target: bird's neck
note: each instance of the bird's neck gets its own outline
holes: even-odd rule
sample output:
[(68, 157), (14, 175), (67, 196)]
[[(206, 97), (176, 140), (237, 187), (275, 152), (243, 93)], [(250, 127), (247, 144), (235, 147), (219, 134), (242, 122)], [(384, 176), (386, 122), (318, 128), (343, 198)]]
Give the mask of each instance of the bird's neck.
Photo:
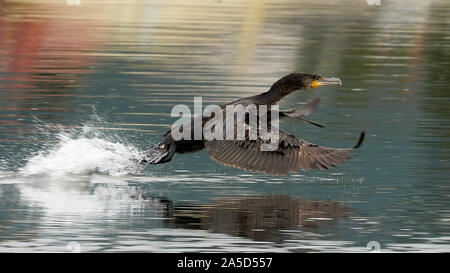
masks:
[(263, 104), (272, 105), (277, 103), (286, 96), (295, 91), (300, 89), (302, 88), (297, 86), (291, 85), (278, 85), (274, 84), (269, 90), (269, 91), (263, 93), (257, 96), (259, 104)]

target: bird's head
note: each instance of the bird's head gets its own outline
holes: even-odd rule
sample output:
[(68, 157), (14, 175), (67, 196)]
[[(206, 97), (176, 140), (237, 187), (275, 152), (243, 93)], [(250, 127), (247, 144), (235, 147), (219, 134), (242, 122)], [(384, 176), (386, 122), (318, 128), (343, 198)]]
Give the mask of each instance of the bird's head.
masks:
[(342, 82), (340, 78), (334, 77), (322, 76), (310, 74), (300, 73), (298, 73), (298, 77), (300, 77), (302, 82), (302, 85), (303, 89), (308, 89), (315, 88), (323, 86), (332, 85), (342, 85)]
[(304, 73), (292, 73), (285, 76), (279, 80), (273, 85), (271, 89), (283, 89), (288, 90), (291, 92), (296, 90), (318, 88), (316, 87), (331, 85), (342, 85), (342, 81), (338, 78), (334, 77), (319, 76), (319, 75)]

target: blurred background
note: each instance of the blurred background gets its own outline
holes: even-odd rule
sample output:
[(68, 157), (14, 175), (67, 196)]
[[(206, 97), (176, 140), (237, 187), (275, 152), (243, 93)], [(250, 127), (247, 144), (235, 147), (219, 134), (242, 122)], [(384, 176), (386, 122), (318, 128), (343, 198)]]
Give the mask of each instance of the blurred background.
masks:
[[(448, 93), (450, 82), (450, 4), (443, 0), (384, 0), (380, 1), (352, 0), (286, 0), (178, 0), (104, 0), (0, 0), (0, 252), (133, 251), (165, 252), (194, 251), (269, 251), (273, 252), (320, 251), (369, 251), (367, 244), (372, 241), (384, 251), (450, 251), (450, 188), (448, 179), (450, 167), (450, 99)], [(149, 167), (143, 175), (134, 175), (134, 161), (144, 149), (156, 143), (176, 119), (170, 116), (172, 106), (179, 104), (193, 105), (193, 96), (202, 96), (204, 104), (222, 104), (236, 98), (264, 92), (279, 78), (293, 71), (340, 77), (344, 87), (328, 87), (294, 93), (281, 102), (281, 108), (297, 107), (319, 96), (322, 103), (310, 119), (326, 125), (324, 130), (293, 120), (282, 121), (281, 128), (311, 142), (332, 147), (352, 147), (362, 129), (366, 130), (366, 141), (349, 164), (325, 171), (309, 171), (282, 177), (251, 173), (218, 165), (205, 152), (175, 156), (172, 163)]]

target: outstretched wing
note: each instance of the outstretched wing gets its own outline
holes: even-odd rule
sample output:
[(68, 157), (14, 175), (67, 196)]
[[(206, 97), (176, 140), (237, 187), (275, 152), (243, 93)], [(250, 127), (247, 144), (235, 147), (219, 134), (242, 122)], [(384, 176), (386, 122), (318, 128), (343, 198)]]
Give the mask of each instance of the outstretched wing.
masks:
[(319, 127), (324, 128), (324, 126), (318, 123), (305, 119), (304, 116), (307, 116), (313, 113), (317, 108), (319, 104), (320, 100), (319, 98), (315, 98), (314, 100), (304, 105), (298, 109), (293, 109), (281, 110), (279, 111), (280, 117), (288, 117), (298, 119)]
[(282, 116), (286, 116), (294, 118), (297, 118), (310, 115), (316, 110), (320, 102), (320, 98), (315, 98), (315, 99), (299, 108), (300, 109), (295, 109), (280, 110), (281, 117)]
[(282, 131), (279, 131), (280, 137), (278, 148), (274, 151), (261, 151), (261, 146), (264, 142), (260, 139), (254, 140), (218, 140), (206, 141), (205, 145), (209, 154), (212, 159), (221, 164), (246, 170), (261, 172), (279, 175), (285, 175), (291, 172), (296, 172), (300, 169), (327, 169), (346, 162), (350, 157), (350, 152), (355, 148), (360, 146), (364, 138), (364, 132), (362, 132), (358, 143), (354, 148), (346, 149), (323, 147), (295, 137)]

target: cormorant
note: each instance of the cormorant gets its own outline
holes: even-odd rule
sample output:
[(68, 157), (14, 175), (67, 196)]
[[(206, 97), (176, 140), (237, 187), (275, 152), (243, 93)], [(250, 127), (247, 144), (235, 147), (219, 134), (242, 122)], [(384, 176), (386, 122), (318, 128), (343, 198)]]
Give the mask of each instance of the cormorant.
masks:
[[(265, 152), (261, 147), (268, 140), (263, 140), (259, 134), (255, 140), (248, 137), (249, 127), (248, 116), (246, 116), (246, 132), (244, 140), (208, 140), (202, 135), (201, 139), (193, 140), (182, 139), (176, 141), (172, 135), (172, 130), (168, 131), (161, 142), (148, 150), (137, 168), (142, 171), (150, 164), (159, 164), (169, 162), (175, 153), (181, 153), (194, 152), (206, 148), (211, 158), (222, 165), (234, 167), (246, 170), (281, 175), (285, 175), (292, 172), (296, 172), (300, 169), (327, 169), (343, 163), (350, 158), (350, 152), (360, 146), (364, 139), (364, 131), (361, 132), (360, 137), (356, 145), (352, 148), (345, 149), (324, 147), (311, 143), (280, 130), (277, 149)], [(259, 107), (263, 105), (269, 106), (266, 114), (270, 117), (270, 106), (277, 104), (284, 97), (297, 90), (309, 89), (329, 85), (342, 85), (341, 79), (333, 77), (326, 77), (304, 73), (292, 73), (283, 77), (274, 83), (268, 91), (258, 95), (237, 99), (221, 107), (221, 111), (224, 113), (227, 105), (240, 105), (244, 106), (253, 105)], [(302, 118), (312, 113), (320, 100), (316, 99), (299, 109), (279, 110), (279, 117), (289, 117), (303, 120), (312, 124), (322, 127), (321, 125)], [(189, 126), (193, 133), (197, 123), (203, 127), (212, 117), (198, 116), (180, 126)], [(199, 123), (192, 122), (196, 118), (202, 119)]]

